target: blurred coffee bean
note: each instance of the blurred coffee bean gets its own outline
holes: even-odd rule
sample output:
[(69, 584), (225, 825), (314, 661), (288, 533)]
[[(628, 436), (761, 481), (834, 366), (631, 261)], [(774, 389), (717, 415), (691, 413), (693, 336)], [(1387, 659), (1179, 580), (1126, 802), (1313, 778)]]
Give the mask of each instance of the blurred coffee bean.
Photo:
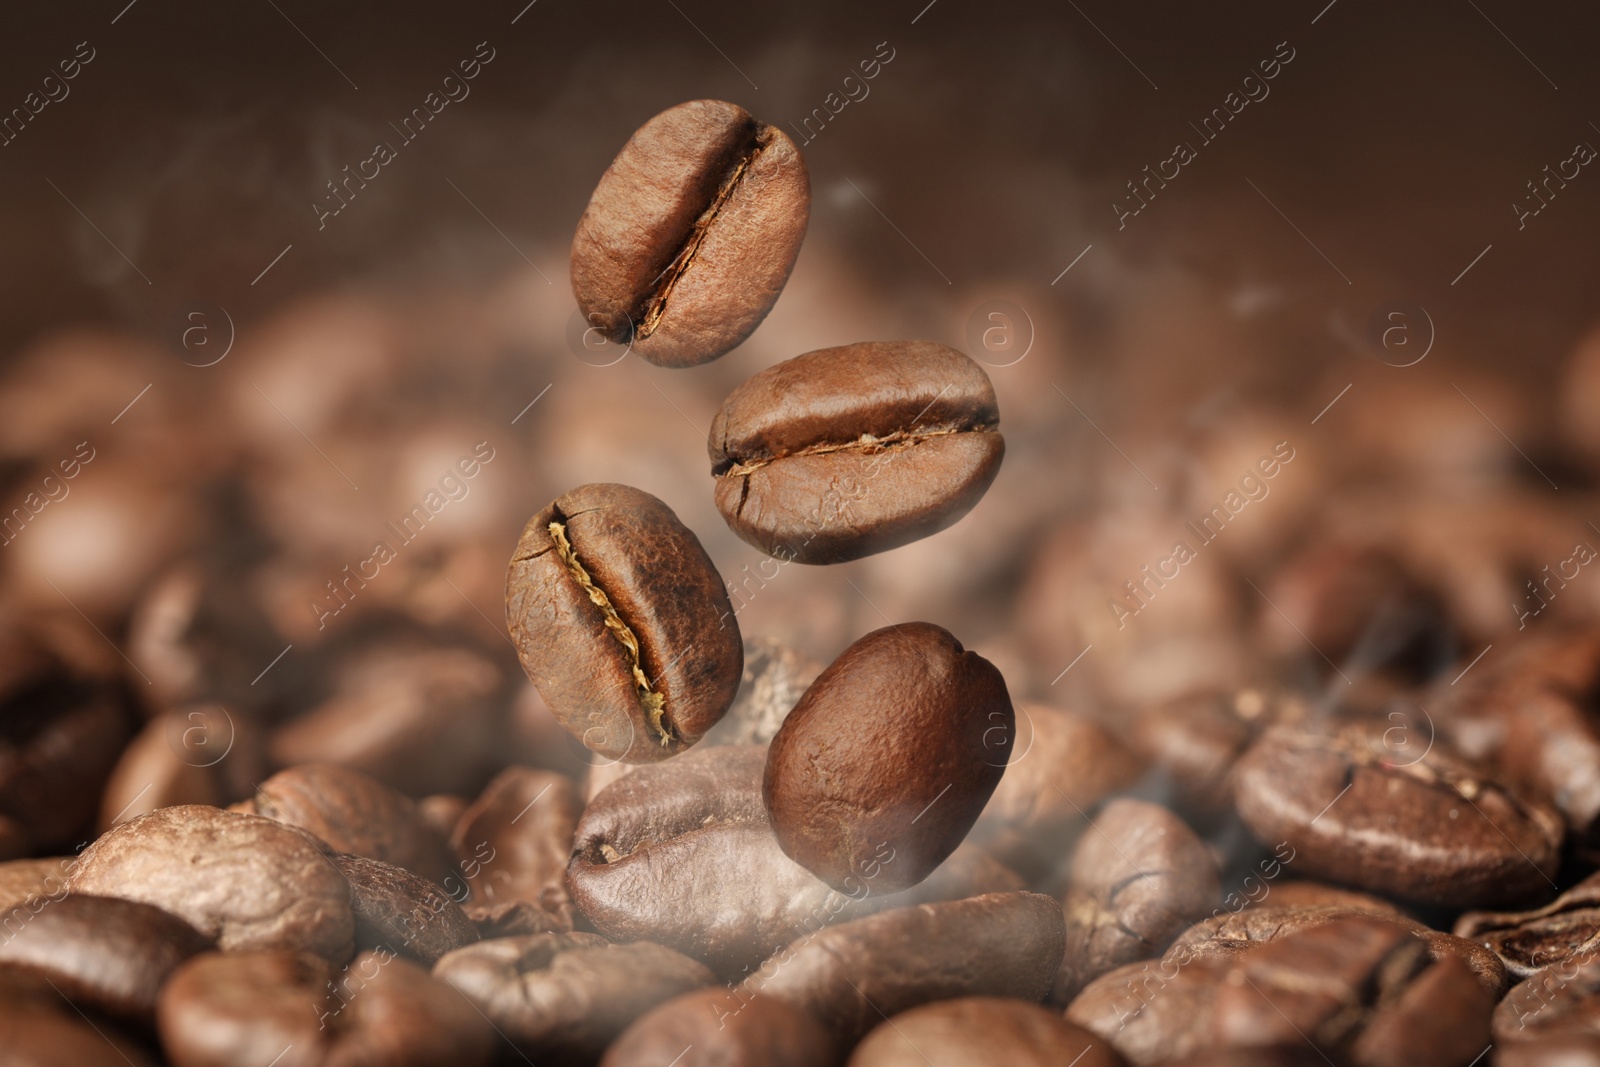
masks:
[(427, 824), (412, 801), (358, 770), (330, 764), (310, 763), (284, 769), (261, 783), (251, 798), (233, 806), (232, 810), (259, 815), (306, 831), (335, 851), (391, 863), (440, 885), (452, 872), (453, 865), (446, 841)]
[(1235, 771), (1239, 815), (1259, 841), (1269, 846), (1286, 841), (1296, 852), (1297, 871), (1407, 899), (1457, 907), (1521, 901), (1553, 887), (1563, 829), (1555, 811), (1538, 800), (1523, 798), (1483, 774), (1476, 766), (1448, 752), (1442, 740), (1395, 727), (1383, 719), (1312, 727), (1277, 726), (1267, 731), (1241, 759)]
[(545, 928), (534, 932), (571, 931), (576, 913), (565, 880), (582, 805), (575, 782), (563, 775), (511, 766), (496, 777), (458, 820), (450, 840), (470, 894), (466, 913), (479, 921), (494, 921), (518, 903), (531, 906)]
[(188, 705), (152, 718), (124, 749), (102, 793), (98, 823), (101, 831), (161, 807), (185, 804), (223, 806), (248, 794), (266, 775), (264, 745), (260, 730), (251, 718), (231, 715), (220, 705)]
[(503, 729), (505, 675), (495, 663), (479, 653), (459, 648), (412, 649), (402, 646), (364, 657), (341, 676), (335, 695), (302, 717), (277, 729), (268, 748), (274, 762), (281, 765), (322, 762), (356, 769), (407, 795), (474, 791), (497, 759), (497, 748)]
[(1182, 820), (1163, 807), (1142, 801), (1119, 799), (1107, 805), (1078, 843), (1072, 857), (1070, 880), (1062, 905), (1066, 926), (1066, 951), (1051, 997), (1052, 1002), (1065, 1005), (1090, 981), (1124, 963), (1157, 955), (1175, 935), (1215, 906), (1221, 897), (1217, 868), (1209, 849)]
[(1315, 658), (1319, 673), (1329, 661), (1353, 672), (1391, 669), (1423, 681), (1447, 663), (1453, 652), (1449, 621), (1439, 598), (1417, 580), (1389, 550), (1376, 546), (1317, 539), (1272, 571), (1258, 615), (1260, 629), (1269, 647), (1281, 657)]
[(1495, 1063), (1515, 1067), (1557, 1064), (1587, 1065), (1600, 1059), (1600, 959), (1573, 957), (1561, 963), (1541, 969), (1512, 988), (1492, 1011), (1492, 1035), (1497, 1047)]
[(978, 995), (923, 1005), (884, 1020), (854, 1049), (848, 1067), (954, 1067), (983, 1062), (1003, 1062), (1014, 1067), (1054, 1067), (1063, 1063), (1090, 1067), (1123, 1067), (1124, 1061), (1105, 1041), (1048, 1010), (1020, 1000)]
[(830, 1067), (838, 1061), (835, 1039), (810, 1016), (775, 999), (758, 997), (743, 1000), (732, 990), (715, 985), (668, 1000), (638, 1018), (607, 1050), (600, 1067), (631, 1067), (636, 1064), (670, 1063), (677, 1067)]
[(1454, 687), (1441, 681), (1432, 700), (1442, 728), (1466, 753), (1496, 768), (1513, 784), (1551, 798), (1564, 817), (1578, 847), (1593, 859), (1600, 855), (1600, 717), (1595, 710), (1595, 696), (1600, 693), (1600, 629), (1585, 627), (1527, 636), (1467, 672)]
[(63, 849), (81, 844), (92, 828), (102, 787), (114, 768), (124, 744), (134, 731), (134, 719), (115, 691), (95, 680), (72, 677), (57, 663), (43, 673), (30, 672), (17, 686), (0, 695), (0, 812), (25, 828), (34, 849)]
[(496, 1040), (492, 1029), (471, 1005), (415, 964), (382, 950), (361, 953), (346, 967), (336, 970), (314, 955), (281, 951), (248, 951), (200, 955), (178, 970), (160, 992), (157, 1022), (163, 1047), (175, 1067), (233, 1067), (244, 1064), (272, 1064), (276, 1067), (340, 1067), (348, 1063), (380, 1067), (483, 1067), (489, 1063)]
[(1130, 963), (1104, 974), (1087, 985), (1065, 1011), (1065, 1020), (1092, 1032), (1113, 1046), (1129, 1063), (1139, 1067), (1195, 1055), (1211, 1044), (1208, 1033), (1213, 1007), (1222, 979), (1232, 965), (1229, 957), (1199, 957), (1181, 966), (1165, 964), (1158, 969), (1147, 962)]
[(33, 849), (31, 837), (23, 826), (14, 819), (8, 816), (0, 815), (0, 863), (27, 855)]
[(715, 981), (706, 967), (668, 948), (645, 941), (616, 946), (592, 934), (566, 933), (490, 940), (449, 953), (436, 964), (433, 973), (474, 1005), (524, 1054), (543, 1064), (591, 1063), (637, 1017), (664, 1001)]
[(1600, 873), (1591, 875), (1543, 907), (1523, 912), (1468, 912), (1457, 919), (1453, 931), (1455, 935), (1485, 946), (1499, 957), (1515, 980), (1525, 979), (1540, 970), (1576, 958), (1583, 959), (1600, 949)]
[(509, 710), (507, 747), (504, 756), (510, 763), (555, 771), (581, 781), (591, 760), (605, 760), (586, 748), (563, 727), (530, 680), (522, 679)]
[(877, 629), (854, 643), (816, 679), (771, 742), (763, 785), (766, 808), (783, 851), (837, 890), (854, 893), (868, 875), (887, 891), (908, 888), (925, 878), (961, 843), (1001, 779), (1013, 747), (1016, 719), (1004, 681), (994, 667), (941, 628), (922, 622)]
[(309, 836), (267, 818), (195, 805), (162, 808), (108, 831), (81, 853), (67, 883), (73, 893), (116, 897), (156, 905), (192, 924), (225, 951), (284, 949), (307, 951), (339, 964), (351, 955), (354, 927), (345, 879)]
[(212, 941), (181, 919), (157, 907), (129, 900), (73, 894), (51, 902), (19, 925), (5, 922), (6, 937), (0, 940), (0, 970), (19, 969), (46, 976), (64, 998), (77, 1005), (136, 1023), (153, 1022), (157, 992), (169, 974), (189, 957), (212, 948)]
[(469, 805), (468, 800), (460, 796), (451, 794), (433, 794), (421, 798), (416, 803), (417, 815), (428, 828), (441, 839), (448, 841), (458, 821)]
[(10, 1067), (158, 1067), (159, 1057), (138, 1040), (103, 1019), (94, 1021), (76, 1012), (40, 979), (36, 989), (23, 977), (0, 973), (0, 1046)]
[(1281, 689), (1253, 686), (1241, 688), (1199, 690), (1137, 709), (1132, 721), (1131, 743), (1144, 757), (1171, 776), (1182, 809), (1208, 822), (1233, 810), (1232, 768), (1264, 729), (1273, 724), (1301, 722), (1311, 716), (1313, 710), (1305, 699)]
[(586, 747), (609, 758), (638, 762), (659, 761), (693, 745), (721, 718), (733, 700), (740, 679), (743, 654), (738, 625), (722, 581), (698, 539), (663, 502), (648, 493), (623, 485), (589, 484), (564, 493), (527, 523), (514, 553), (507, 583), (507, 619), (524, 668), (558, 718)]
[(1511, 985), (1506, 967), (1493, 952), (1476, 942), (1430, 928), (1380, 902), (1375, 905), (1364, 902), (1314, 903), (1275, 903), (1276, 895), (1268, 897), (1265, 903), (1233, 912), (1215, 914), (1192, 925), (1175, 939), (1162, 958), (1161, 967), (1184, 966), (1196, 959), (1216, 957), (1231, 958), (1264, 942), (1353, 917), (1389, 923), (1422, 941), (1431, 959), (1438, 961), (1448, 956), (1458, 958), (1491, 997), (1498, 998)]
[(775, 998), (807, 1012), (845, 1040), (856, 1041), (885, 1018), (928, 1002), (967, 996), (1008, 996), (1036, 1002), (1046, 996), (1060, 964), (1064, 939), (1060, 907), (1053, 899), (1032, 893), (993, 893), (957, 901), (899, 908), (822, 930), (779, 950), (741, 985), (748, 995)]
[[(247, 714), (258, 712), (275, 694), (274, 686), (252, 684), (284, 646), (252, 597), (239, 595), (220, 565), (207, 566), (192, 558), (163, 574), (141, 598), (129, 622), (128, 652), (150, 680), (156, 706), (167, 707), (194, 702), (220, 703)], [(232, 543), (227, 546), (235, 555), (240, 549)]]
[(1236, 960), (1216, 993), (1211, 1029), (1217, 1042), (1228, 1046), (1282, 1045), (1304, 1038), (1320, 1049), (1339, 1050), (1361, 1067), (1465, 1067), (1490, 1046), (1487, 1016), (1494, 1001), (1456, 957), (1431, 962), (1424, 945), (1393, 924), (1353, 917), (1299, 932), (1258, 947)]
[(970, 838), (1031, 880), (1041, 880), (1069, 850), (1088, 822), (1089, 815), (1107, 795), (1132, 786), (1143, 772), (1143, 761), (1099, 721), (1081, 712), (1022, 701), (1016, 708), (1017, 733), (1004, 774), (976, 821)]
[(355, 924), (355, 941), (358, 949), (384, 949), (431, 966), (441, 955), (480, 939), (476, 925), (438, 885), (400, 867), (365, 857), (335, 853), (329, 858), (349, 884), (349, 901)]
[(1154, 1067), (1326, 1067), (1330, 1062), (1339, 1067), (1343, 1061), (1331, 1058), (1304, 1040), (1296, 1044), (1242, 1048), (1238, 1047), (1214, 1048), (1171, 1059), (1163, 1059)]
[(875, 910), (1022, 888), (1021, 878), (976, 848), (959, 848), (931, 877), (909, 891), (889, 892), (866, 870), (852, 894), (839, 894), (783, 854), (767, 821), (760, 789), (767, 749), (756, 746), (722, 746), (698, 749), (660, 765), (640, 767), (599, 794), (585, 810), (577, 828), (568, 881), (575, 903), (595, 929), (616, 940), (654, 940), (701, 960), (725, 976), (747, 971), (779, 948), (810, 931)]
[(744, 663), (739, 690), (727, 713), (705, 736), (704, 744), (763, 745), (769, 743), (789, 713), (822, 669), (822, 665), (790, 647), (769, 638), (747, 638), (744, 642)]
[(601, 178), (578, 225), (571, 252), (572, 287), (587, 325), (660, 367), (687, 367), (716, 359), (739, 344), (758, 326), (778, 297), (797, 257), (809, 218), (810, 188), (806, 166), (796, 146), (782, 130), (757, 120), (733, 103), (696, 99), (661, 112), (635, 131)]
[[(76, 862), (74, 857), (11, 860), (0, 864), (0, 915), (38, 898), (45, 900), (60, 900), (68, 894), (67, 881)], [(39, 904), (29, 909), (34, 913), (45, 905)]]
[(993, 386), (980, 366), (961, 353), (930, 341), (860, 343), (806, 353), (758, 373), (729, 394), (713, 422), (708, 443), (718, 509), (734, 534), (782, 562), (838, 563), (899, 547), (953, 525), (977, 504), (998, 474), (1005, 448)]
[(1231, 689), (1243, 684), (1258, 654), (1243, 643), (1245, 610), (1237, 577), (1226, 557), (1186, 538), (1187, 553), (1174, 549), (1191, 516), (1144, 505), (1107, 508), (1092, 518), (1060, 523), (1038, 542), (1017, 593), (1017, 614), (1039, 677), (1056, 681), (1068, 695), (1135, 706), (1155, 703), (1200, 689)]
[[(1286, 880), (1273, 883), (1259, 899), (1247, 899), (1246, 907), (1335, 907), (1356, 909), (1373, 914), (1410, 918), (1400, 907), (1389, 901), (1375, 896), (1315, 881)], [(1282, 869), (1272, 861), (1264, 861), (1263, 872)]]

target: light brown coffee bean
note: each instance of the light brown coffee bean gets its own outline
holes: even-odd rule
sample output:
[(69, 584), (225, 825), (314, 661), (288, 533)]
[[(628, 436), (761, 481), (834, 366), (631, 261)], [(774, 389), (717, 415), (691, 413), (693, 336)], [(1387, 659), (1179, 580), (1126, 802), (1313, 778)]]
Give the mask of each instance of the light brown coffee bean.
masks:
[(432, 882), (442, 883), (453, 869), (447, 843), (425, 822), (413, 801), (361, 772), (332, 764), (312, 763), (288, 768), (262, 782), (253, 796), (230, 809), (260, 815), (305, 830), (336, 852), (353, 854), (402, 867)]
[(732, 392), (714, 419), (709, 439), (716, 504), (736, 535), (780, 560), (814, 564), (842, 562), (905, 545), (952, 525), (976, 505), (997, 475), (1004, 452), (995, 394), (985, 372), (964, 354), (933, 342), (860, 343), (810, 352), (764, 370)]
[(850, 1067), (958, 1067), (978, 1063), (1003, 1063), (1011, 1067), (1123, 1067), (1124, 1061), (1107, 1042), (1047, 1009), (1019, 1000), (994, 997), (966, 997), (922, 1005), (882, 1021), (855, 1049), (848, 1062)]
[(514, 553), (507, 582), (507, 620), (523, 667), (557, 717), (586, 747), (609, 758), (638, 762), (658, 761), (690, 747), (725, 714), (736, 693), (744, 660), (739, 629), (721, 579), (697, 538), (660, 499), (624, 485), (590, 484), (565, 493), (528, 521)]
[(576, 784), (562, 774), (511, 766), (494, 779), (458, 821), (451, 838), (471, 898), (466, 904), (466, 913), (481, 922), (499, 923), (521, 904), (534, 913), (518, 919), (518, 924), (542, 923), (542, 928), (524, 933), (571, 931), (576, 914), (566, 884), (566, 868), (572, 853), (577, 822), (583, 808)]
[(1157, 955), (1183, 928), (1215, 907), (1221, 896), (1217, 866), (1208, 848), (1183, 821), (1166, 809), (1143, 801), (1120, 799), (1109, 803), (1073, 851), (1070, 881), (1062, 905), (1066, 923), (1066, 950), (1051, 1000), (1065, 1005), (1090, 981), (1124, 963)]
[(1015, 733), (1014, 713), (1004, 680), (995, 668), (940, 627), (926, 623), (908, 623), (878, 630), (858, 640), (818, 677), (787, 718), (771, 743), (762, 792), (775, 834), (788, 855), (836, 889), (852, 893), (866, 877), (890, 891), (916, 885), (944, 860), (967, 834), (1004, 773)]
[(480, 1014), (457, 993), (413, 963), (381, 950), (359, 954), (348, 966), (337, 970), (318, 957), (292, 952), (238, 952), (198, 956), (175, 973), (161, 991), (157, 1016), (162, 1045), (175, 1067), (235, 1067), (246, 1064), (300, 1067), (481, 1067), (489, 1062), (496, 1043), (493, 1030)]
[(147, 1023), (153, 1019), (157, 991), (172, 971), (190, 957), (213, 947), (211, 941), (182, 919), (151, 905), (128, 900), (72, 894), (48, 904), (22, 922), (6, 921), (0, 937), (0, 969), (18, 968), (47, 977), (61, 996), (77, 1005), (130, 1021)]
[(740, 999), (731, 989), (713, 985), (669, 1000), (641, 1016), (607, 1050), (600, 1067), (627, 1067), (657, 1063), (685, 1067), (833, 1067), (838, 1058), (835, 1040), (812, 1017), (773, 998)]
[(756, 328), (777, 299), (798, 254), (809, 216), (810, 194), (807, 170), (797, 147), (779, 128), (759, 122), (735, 104), (699, 99), (663, 111), (636, 131), (603, 175), (578, 226), (571, 250), (572, 287), (588, 326), (659, 366), (688, 367), (715, 359), (738, 345)]
[(1026, 892), (989, 894), (958, 901), (896, 909), (828, 928), (803, 938), (773, 955), (740, 987), (750, 996), (773, 997), (807, 1012), (848, 1040), (857, 1040), (885, 1018), (927, 1002), (965, 996), (1008, 996), (1036, 1002), (1045, 997), (1060, 965), (1064, 936), (1059, 905), (1050, 898)]
[(405, 869), (364, 857), (335, 853), (329, 857), (350, 885), (350, 906), (355, 920), (355, 934), (357, 949), (384, 949), (430, 966), (443, 954), (479, 940), (479, 930), (461, 908), (437, 885)]
[(591, 1063), (635, 1018), (661, 1002), (715, 981), (705, 966), (660, 945), (644, 942), (615, 946), (592, 934), (568, 933), (490, 940), (452, 952), (435, 964), (434, 975), (467, 998), (526, 1055), (541, 1063)]
[(157, 906), (189, 922), (226, 951), (285, 949), (309, 951), (337, 964), (351, 957), (354, 929), (346, 880), (310, 838), (267, 818), (193, 805), (160, 809), (108, 831), (81, 854), (67, 882), (71, 892), (141, 901)]

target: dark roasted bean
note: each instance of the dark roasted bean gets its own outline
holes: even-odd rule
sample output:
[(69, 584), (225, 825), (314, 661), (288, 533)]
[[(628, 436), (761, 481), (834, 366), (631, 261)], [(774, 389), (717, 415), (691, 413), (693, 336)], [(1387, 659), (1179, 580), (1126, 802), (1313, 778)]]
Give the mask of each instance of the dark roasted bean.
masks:
[(692, 745), (723, 716), (735, 696), (742, 669), (742, 647), (737, 622), (720, 578), (697, 538), (664, 503), (647, 493), (622, 485), (590, 484), (565, 493), (527, 523), (513, 555), (507, 588), (507, 618), (522, 664), (557, 718), (589, 748), (604, 756), (638, 762), (661, 760)]
[(717, 506), (736, 535), (780, 560), (814, 564), (842, 562), (904, 545), (950, 526), (974, 507), (996, 477), (1004, 452), (995, 393), (984, 371), (964, 354), (931, 342), (869, 342), (807, 353), (762, 371), (730, 394), (713, 422), (709, 442)]
[(806, 230), (810, 201), (808, 173), (798, 149), (781, 129), (759, 122), (735, 104), (697, 99), (662, 112), (636, 131), (603, 175), (578, 226), (571, 250), (572, 287), (589, 326), (659, 366), (686, 367), (715, 359), (742, 342), (766, 316), (787, 280)]

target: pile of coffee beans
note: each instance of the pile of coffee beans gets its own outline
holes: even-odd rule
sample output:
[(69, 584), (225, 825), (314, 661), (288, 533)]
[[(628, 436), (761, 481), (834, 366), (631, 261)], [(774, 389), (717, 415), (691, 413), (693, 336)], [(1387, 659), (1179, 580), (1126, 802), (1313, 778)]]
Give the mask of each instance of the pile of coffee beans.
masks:
[[(1600, 581), (1590, 577), (1588, 438), (1559, 447), (1576, 489), (1554, 504), (1508, 471), (1508, 449), (1457, 414), (1407, 409), (1431, 431), (1408, 438), (1382, 408), (1330, 450), (1267, 403), (1186, 430), (1181, 456), (1131, 427), (1101, 464), (1039, 427), (1032, 390), (933, 340), (861, 341), (783, 358), (739, 383), (711, 364), (753, 336), (786, 287), (808, 227), (811, 178), (794, 142), (736, 105), (694, 100), (645, 122), (601, 177), (571, 243), (571, 279), (583, 327), (642, 359), (609, 370), (604, 404), (552, 410), (533, 447), (454, 446), (465, 420), (395, 312), (347, 299), (292, 311), (259, 343), (256, 394), (286, 397), (297, 432), (151, 396), (157, 416), (196, 410), (185, 452), (128, 419), (129, 444), (58, 448), (80, 425), (49, 386), (59, 364), (114, 382), (125, 342), (75, 337), (13, 373), (19, 404), (0, 412), (0, 489), (77, 459), (79, 506), (101, 508), (103, 537), (54, 540), (44, 504), (3, 534), (21, 579), (0, 591), (0, 1061), (26, 1065), (296, 1067), (566, 1064), (614, 1067), (1327, 1064), (1379, 1067), (1600, 1062)], [(693, 433), (659, 411), (658, 382), (701, 376), (708, 470), (652, 461), (653, 444)], [(306, 435), (349, 460), (385, 518), (379, 543), (361, 505), (292, 508), (297, 486), (346, 476)], [(368, 374), (406, 381), (418, 443), (362, 420)], [(501, 390), (499, 365), (465, 352), (460, 390), (475, 403)], [(643, 487), (579, 478), (544, 484), (554, 456), (603, 480), (626, 453)], [(1171, 490), (1158, 502), (1127, 490), (1133, 457)], [(404, 467), (433, 477), (421, 505), (387, 472)], [(755, 549), (760, 563), (736, 573), (716, 562)], [(479, 604), (504, 592), (505, 630)], [(996, 389), (1007, 396), (1010, 483)]]

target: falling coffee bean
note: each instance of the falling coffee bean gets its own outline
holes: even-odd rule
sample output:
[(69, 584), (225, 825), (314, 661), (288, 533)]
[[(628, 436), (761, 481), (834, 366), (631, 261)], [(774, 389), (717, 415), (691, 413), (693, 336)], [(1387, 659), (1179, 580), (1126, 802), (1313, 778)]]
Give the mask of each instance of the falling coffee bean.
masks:
[(933, 342), (860, 343), (810, 352), (764, 370), (733, 390), (714, 419), (708, 439), (717, 506), (731, 529), (743, 540), (779, 559), (810, 564), (838, 563), (898, 547), (950, 527), (974, 507), (997, 476), (1004, 451), (994, 390), (982, 368), (961, 353)]
[(810, 202), (809, 177), (799, 150), (781, 130), (756, 120), (736, 104), (698, 99), (666, 110), (637, 130), (602, 177), (579, 224), (571, 249), (571, 284), (588, 326), (659, 366), (688, 367), (715, 359), (738, 345), (756, 328), (775, 302), (795, 262), (807, 226)]
[(880, 893), (913, 886), (938, 866), (965, 837), (1000, 780), (1011, 751), (1015, 728), (1013, 707), (999, 671), (943, 629), (929, 623), (909, 623), (873, 631), (851, 646), (817, 678), (784, 722), (770, 746), (762, 793), (777, 839), (789, 856), (841, 892), (854, 892), (866, 883)]
[(610, 758), (636, 762), (658, 761), (691, 746), (722, 717), (734, 698), (742, 672), (743, 650), (737, 622), (722, 581), (698, 539), (661, 500), (622, 484), (589, 484), (562, 495), (535, 516), (525, 527), (511, 561), (507, 592), (507, 620), (524, 668), (557, 718), (590, 749)]

